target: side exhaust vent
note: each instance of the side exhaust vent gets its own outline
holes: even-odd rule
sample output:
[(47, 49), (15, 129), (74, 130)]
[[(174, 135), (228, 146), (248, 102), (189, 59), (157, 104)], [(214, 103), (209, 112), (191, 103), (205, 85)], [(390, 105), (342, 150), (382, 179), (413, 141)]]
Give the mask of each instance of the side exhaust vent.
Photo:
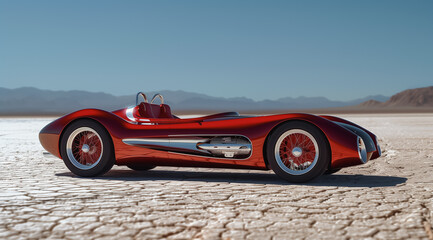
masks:
[(238, 136), (235, 137), (229, 136), (225, 137), (215, 137), (211, 139), (209, 143), (198, 143), (196, 148), (200, 149), (205, 150), (209, 152), (214, 156), (218, 157), (231, 158), (243, 158), (248, 157), (251, 153), (252, 149), (251, 142), (245, 138)]

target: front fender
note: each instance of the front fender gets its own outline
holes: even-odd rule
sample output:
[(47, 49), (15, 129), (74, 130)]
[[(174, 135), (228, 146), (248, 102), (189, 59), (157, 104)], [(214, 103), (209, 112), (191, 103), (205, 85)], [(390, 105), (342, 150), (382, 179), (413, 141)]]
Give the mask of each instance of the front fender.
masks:
[(366, 132), (370, 137), (375, 147), (375, 149), (371, 154), (370, 160), (376, 159), (380, 157), (382, 152), (381, 153), (381, 149), (377, 139), (377, 136), (368, 130), (354, 123), (344, 119), (338, 117), (326, 115), (321, 115), (320, 117), (339, 123), (346, 124), (360, 129)]
[(330, 168), (334, 169), (358, 165), (364, 163), (360, 157), (358, 150), (358, 136), (351, 131), (325, 118), (318, 116), (310, 117), (304, 120), (307, 121), (319, 128), (324, 134), (328, 140), (331, 152), (331, 161)]
[(358, 150), (358, 136), (351, 131), (339, 125), (334, 122), (316, 115), (295, 113), (296, 114), (286, 114), (274, 116), (280, 118), (273, 123), (277, 123), (271, 128), (274, 129), (285, 122), (297, 120), (308, 122), (313, 125), (319, 128), (324, 134), (328, 141), (331, 152), (331, 159), (330, 168), (339, 168), (357, 165), (365, 163), (361, 159)]

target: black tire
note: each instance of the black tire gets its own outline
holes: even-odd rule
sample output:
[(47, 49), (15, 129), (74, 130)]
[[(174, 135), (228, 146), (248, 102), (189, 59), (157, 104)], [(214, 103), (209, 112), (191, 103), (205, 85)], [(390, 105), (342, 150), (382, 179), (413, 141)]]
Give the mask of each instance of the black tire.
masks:
[(128, 164), (130, 165), (125, 165), (129, 168), (136, 171), (146, 171), (154, 168), (157, 167), (153, 165), (141, 164)]
[(335, 173), (341, 170), (341, 168), (336, 168), (338, 169), (329, 169), (325, 171), (323, 175), (330, 175)]
[[(266, 150), (266, 156), (271, 169), (279, 176), (291, 182), (304, 182), (309, 181), (323, 174), (329, 165), (330, 159), (330, 152), (326, 138), (322, 132), (318, 128), (311, 124), (300, 121), (292, 121), (283, 124), (276, 128), (270, 135), (267, 141)], [(296, 161), (300, 161), (302, 159), (304, 163), (297, 165)], [(277, 146), (278, 150), (276, 151)]]
[[(115, 162), (113, 146), (112, 140), (105, 128), (95, 121), (87, 119), (83, 119), (72, 123), (72, 124), (67, 127), (62, 136), (60, 143), (60, 154), (65, 164), (71, 172), (79, 176), (88, 177), (92, 177), (104, 174), (112, 168)], [(96, 157), (98, 160), (91, 164), (87, 164), (87, 160), (82, 160), (86, 158), (91, 160), (88, 161), (94, 160)], [(80, 139), (85, 139), (89, 141), (88, 145), (84, 144), (80, 145), (81, 143)], [(76, 155), (77, 150), (81, 155)], [(86, 157), (82, 156), (86, 154), (90, 154)], [(83, 161), (86, 164), (82, 164)]]

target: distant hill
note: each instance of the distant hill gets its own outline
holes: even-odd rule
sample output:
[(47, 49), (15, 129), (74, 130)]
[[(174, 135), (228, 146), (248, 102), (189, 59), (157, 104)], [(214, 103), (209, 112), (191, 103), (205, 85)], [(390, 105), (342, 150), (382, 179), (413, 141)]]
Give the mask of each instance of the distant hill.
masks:
[(389, 100), (384, 103), (385, 106), (399, 106), (422, 107), (433, 107), (433, 86), (430, 86), (430, 87), (411, 89), (403, 91), (392, 96)]
[(371, 100), (363, 102), (358, 106), (365, 107), (388, 108), (433, 108), (433, 86), (428, 87), (412, 89), (409, 89), (398, 93), (392, 96), (386, 101), (379, 101)]
[(382, 103), (383, 105), (383, 102), (375, 100), (369, 100), (367, 101), (366, 101), (360, 104), (360, 106), (365, 107), (376, 107), (381, 105)]
[[(127, 96), (116, 96), (109, 94), (100, 92), (74, 91), (61, 91), (43, 90), (31, 87), (25, 87), (14, 89), (0, 88), (0, 115), (43, 114), (62, 114), (85, 108), (98, 108), (110, 111), (126, 107), (135, 104), (135, 93)], [(165, 102), (171, 106), (174, 112), (179, 111), (205, 111), (209, 112), (216, 111), (262, 111), (285, 110), (307, 109), (330, 108), (349, 106), (357, 105), (367, 100), (385, 101), (389, 98), (381, 95), (367, 97), (348, 101), (333, 101), (323, 97), (296, 97), (298, 98), (287, 97), (275, 100), (271, 100), (255, 101), (251, 99), (242, 97), (234, 98), (226, 98), (210, 96), (203, 94), (181, 91), (172, 91), (164, 90), (159, 92), (164, 96)], [(149, 92), (145, 94), (150, 98), (157, 92)]]

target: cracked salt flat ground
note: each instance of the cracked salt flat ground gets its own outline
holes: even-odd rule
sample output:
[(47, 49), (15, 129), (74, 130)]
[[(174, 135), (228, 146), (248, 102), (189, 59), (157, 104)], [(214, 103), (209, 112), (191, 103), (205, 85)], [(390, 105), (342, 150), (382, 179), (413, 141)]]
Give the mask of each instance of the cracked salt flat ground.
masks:
[(53, 119), (43, 118), (0, 118), (0, 238), (15, 239), (37, 238), (96, 239), (147, 239), (167, 238), (172, 239), (335, 239), (433, 239), (431, 232), (433, 209), (433, 114), (399, 114), (373, 115), (341, 115), (371, 130), (379, 136), (379, 140), (384, 151), (383, 157), (360, 166), (345, 169), (331, 176), (324, 176), (306, 184), (290, 184), (280, 179), (270, 171), (257, 171), (158, 167), (148, 172), (135, 172), (123, 167), (116, 166), (107, 174), (101, 177), (88, 179), (76, 177), (68, 171), (61, 160), (43, 157), (37, 134), (40, 129)]

